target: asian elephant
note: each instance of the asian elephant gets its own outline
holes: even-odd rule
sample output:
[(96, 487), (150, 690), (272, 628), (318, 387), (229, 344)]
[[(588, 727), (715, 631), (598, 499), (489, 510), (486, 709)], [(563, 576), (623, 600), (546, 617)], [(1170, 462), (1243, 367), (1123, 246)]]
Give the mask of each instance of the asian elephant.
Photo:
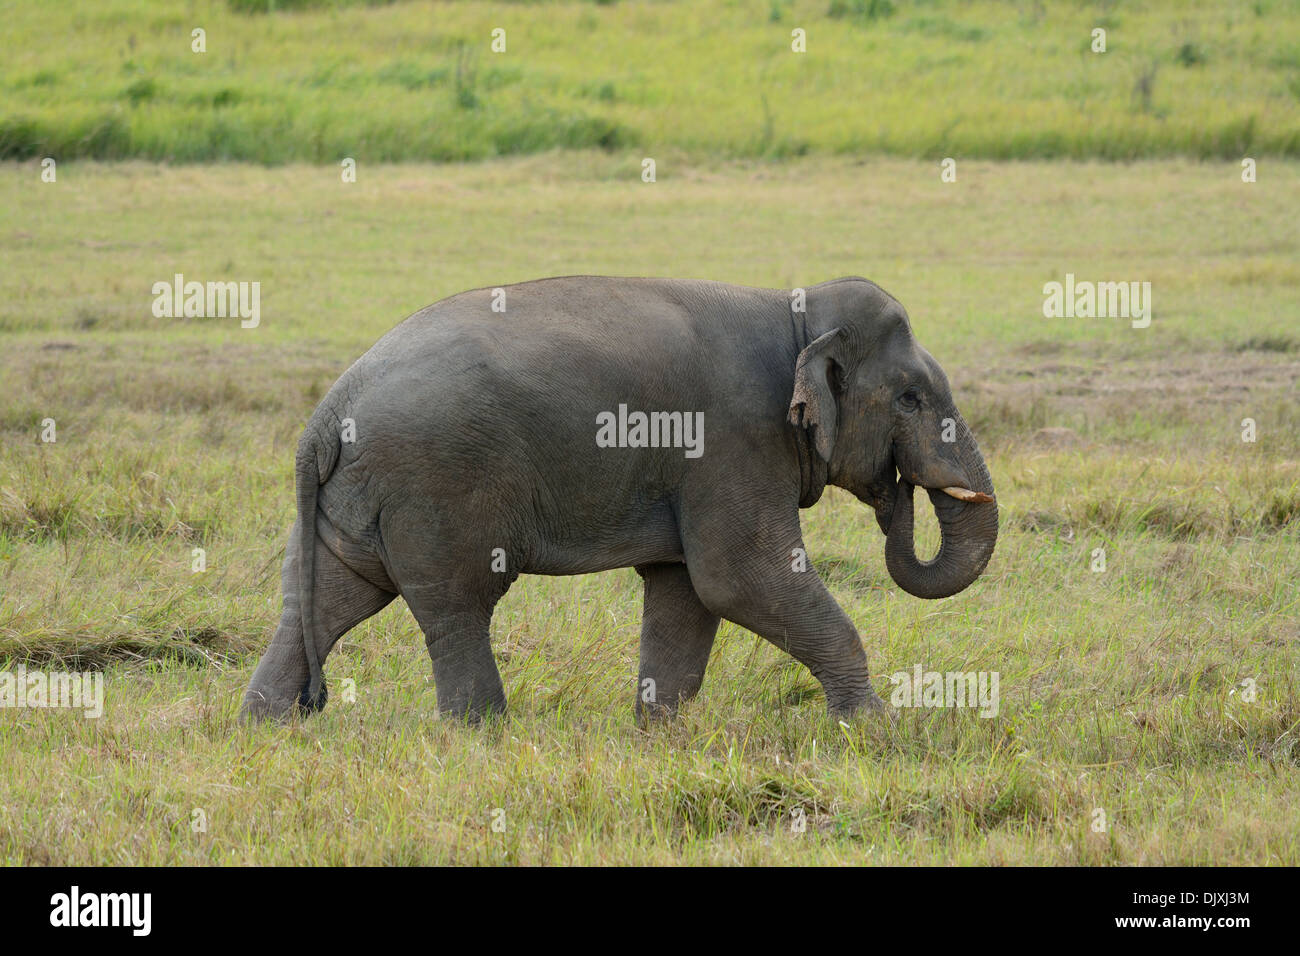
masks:
[[(463, 292), (419, 311), (394, 328), (344, 373), (314, 411), (296, 450), (296, 522), (282, 566), (283, 609), (277, 630), (244, 695), (245, 717), (280, 716), (325, 705), (321, 663), (340, 636), (402, 595), (426, 637), (440, 712), (472, 720), (505, 710), (505, 694), (488, 638), (492, 609), (520, 574), (569, 575), (633, 566), (644, 580), (644, 604), (635, 710), (638, 721), (668, 713), (699, 690), (721, 617), (750, 629), (802, 662), (821, 683), (832, 716), (880, 708), (857, 630), (812, 567), (803, 562), (799, 510), (816, 504), (828, 483), (847, 490), (874, 509), (892, 579), (913, 596), (938, 599), (962, 591), (982, 573), (995, 547), (999, 519), (990, 475), (938, 363), (915, 340), (904, 308), (876, 284), (860, 278), (841, 278), (803, 290), (760, 289), (696, 280), (578, 276)], [(941, 547), (932, 561), (919, 561), (913, 548), (913, 490), (926, 489), (941, 525)]]

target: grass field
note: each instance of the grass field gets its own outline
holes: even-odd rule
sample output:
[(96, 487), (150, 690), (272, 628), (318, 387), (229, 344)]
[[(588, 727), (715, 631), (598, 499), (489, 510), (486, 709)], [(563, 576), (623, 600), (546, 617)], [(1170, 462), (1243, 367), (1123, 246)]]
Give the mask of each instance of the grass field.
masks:
[[(107, 710), (97, 721), (66, 711), (0, 711), (0, 859), (10, 863), (1233, 863), (1300, 864), (1298, 578), (1300, 574), (1300, 334), (1296, 320), (1300, 164), (1265, 160), (1255, 184), (1242, 184), (1237, 162), (959, 162), (957, 183), (941, 184), (937, 162), (893, 159), (693, 162), (685, 150), (662, 156), (656, 184), (641, 183), (639, 152), (559, 153), (452, 166), (359, 164), (356, 184), (342, 184), (337, 167), (59, 163), (57, 183), (42, 183), (36, 162), (0, 166), (0, 667), (103, 668)], [(897, 722), (832, 723), (808, 672), (747, 632), (724, 623), (702, 694), (675, 724), (641, 734), (631, 720), (640, 596), (635, 573), (520, 581), (500, 606), (492, 629), (512, 712), (480, 731), (438, 721), (423, 638), (401, 601), (348, 635), (326, 665), (332, 699), (322, 716), (290, 726), (238, 726), (238, 698), (278, 616), (278, 568), (292, 515), (292, 453), (301, 425), (327, 387), (378, 335), (413, 310), (462, 288), (582, 272), (688, 275), (787, 288), (850, 273), (876, 278), (908, 307), (918, 337), (945, 367), (988, 459), (1002, 505), (1002, 534), (989, 571), (965, 593), (941, 602), (919, 602), (892, 586), (872, 514), (838, 491), (804, 515), (811, 556), (860, 630), (882, 695), (890, 673), (912, 669), (999, 671), (1002, 709), (990, 720), (966, 710), (902, 710)], [(1155, 319), (1143, 330), (1122, 319), (1044, 319), (1042, 285), (1070, 272), (1082, 278), (1152, 281)], [(261, 323), (153, 317), (151, 284), (174, 275), (262, 282)], [(192, 548), (206, 549), (207, 571), (191, 573)], [(57, 442), (40, 442), (43, 419), (56, 419)], [(1257, 441), (1242, 441), (1242, 419), (1257, 422)]]
[[(183, 162), (234, 159), (265, 163), (463, 160), (564, 148), (633, 148), (654, 157), (680, 150), (708, 157), (792, 156), (807, 153), (888, 154), (917, 158), (1086, 158), (1300, 156), (1300, 2), (1289, 0), (1196, 4), (1172, 0), (1084, 3), (1055, 0), (746, 0), (742, 2), (531, 3), (403, 2), (383, 5), (202, 0), (180, 6), (133, 0), (46, 4), (0, 0), (5, 55), (0, 61), (0, 159), (143, 158)], [(792, 52), (794, 29), (806, 31), (806, 53)], [(505, 51), (491, 52), (492, 30), (505, 30)], [(1095, 29), (1106, 30), (1106, 52), (1093, 52)], [(205, 30), (203, 53), (191, 49), (194, 29)]]

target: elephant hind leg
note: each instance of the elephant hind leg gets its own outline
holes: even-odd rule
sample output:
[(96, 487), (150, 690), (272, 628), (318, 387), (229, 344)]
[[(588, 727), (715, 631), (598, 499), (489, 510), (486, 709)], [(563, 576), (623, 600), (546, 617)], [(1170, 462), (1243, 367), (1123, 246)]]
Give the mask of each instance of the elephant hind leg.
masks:
[(694, 696), (701, 687), (720, 619), (699, 601), (685, 564), (655, 564), (636, 568), (644, 580), (644, 604), (640, 648), (640, 660), (635, 712), (637, 723), (644, 727), (652, 718), (673, 716), (681, 702)]
[[(387, 572), (422, 630), (431, 662), (440, 714), (475, 723), (488, 716), (505, 714), (506, 697), (489, 638), (492, 610), (520, 573), (527, 549), (513, 540), (500, 514), (484, 514), (472, 501), (463, 505), (464, 513), (449, 517), (440, 510), (414, 505), (385, 512), (380, 521)], [(501, 554), (507, 556), (505, 565), (497, 564)]]
[(469, 603), (446, 586), (403, 584), (402, 594), (425, 635), (427, 649), (431, 660), (440, 714), (475, 723), (486, 717), (504, 715), (506, 708), (505, 692), (490, 643), (491, 609)]
[[(242, 713), (244, 718), (284, 718), (296, 711), (309, 679), (309, 669), (304, 646), (300, 611), (298, 579), (298, 532), (296, 524), (290, 536), (282, 571), (283, 610), (274, 637), (256, 669), (243, 698)], [(351, 569), (317, 538), (315, 543), (313, 604), (314, 636), (321, 663), (340, 637), (359, 623), (382, 610), (396, 596), (394, 592), (380, 588)]]

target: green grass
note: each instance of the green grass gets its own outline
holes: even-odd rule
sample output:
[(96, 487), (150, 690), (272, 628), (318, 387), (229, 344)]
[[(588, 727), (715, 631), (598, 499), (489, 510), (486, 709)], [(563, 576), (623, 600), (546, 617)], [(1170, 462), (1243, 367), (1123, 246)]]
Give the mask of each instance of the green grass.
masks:
[[(1086, 158), (1300, 156), (1300, 1), (1283, 0), (1207, 5), (1158, 0), (1135, 4), (929, 0), (755, 0), (721, 3), (277, 3), (268, 15), (266, 2), (198, 2), (174, 11), (144, 0), (102, 0), (43, 5), (3, 0), (7, 52), (0, 66), (0, 158), (143, 158), (176, 162), (246, 160), (262, 163), (463, 160), (567, 148), (633, 149), (653, 157), (679, 152), (736, 157), (882, 153), (924, 158)], [(791, 52), (791, 30), (806, 30), (807, 53)], [(506, 29), (506, 52), (490, 51), (492, 29)], [(1107, 52), (1091, 52), (1093, 29), (1107, 30)], [(191, 30), (206, 30), (206, 53), (191, 52)]]
[[(1273, 161), (1247, 186), (1230, 163), (960, 163), (957, 184), (940, 184), (936, 163), (893, 160), (695, 163), (669, 156), (655, 185), (640, 182), (638, 155), (583, 152), (448, 166), (362, 164), (356, 185), (329, 168), (66, 163), (48, 185), (34, 163), (0, 165), (0, 666), (104, 668), (107, 712), (99, 721), (62, 711), (0, 710), (0, 861), (15, 863), (873, 863), (1298, 864), (1298, 813), (1300, 462), (1294, 223), (1300, 218), (1300, 165)], [(804, 516), (811, 557), (860, 631), (882, 694), (889, 674), (912, 668), (999, 671), (1002, 710), (988, 721), (968, 711), (902, 711), (897, 722), (830, 723), (819, 688), (803, 668), (744, 630), (724, 624), (702, 695), (676, 723), (640, 734), (631, 720), (640, 596), (634, 572), (520, 580), (499, 608), (492, 634), (512, 707), (506, 720), (478, 731), (438, 721), (423, 638), (401, 601), (348, 634), (326, 665), (333, 698), (321, 716), (292, 726), (237, 726), (238, 699), (278, 617), (279, 564), (292, 515), (292, 452), (302, 423), (329, 384), (386, 329), (419, 306), (466, 287), (581, 272), (693, 275), (779, 287), (859, 273), (879, 280), (908, 306), (918, 337), (942, 363), (986, 451), (1004, 516), (999, 547), (986, 574), (962, 595), (938, 603), (913, 600), (891, 585), (871, 513), (838, 491)], [(1044, 319), (1041, 286), (1069, 270), (1082, 278), (1152, 280), (1156, 317), (1143, 331), (1122, 320)], [(191, 278), (262, 281), (262, 324), (154, 318), (149, 286), (179, 270)], [(206, 548), (208, 571), (191, 574), (192, 548)], [(44, 418), (57, 420), (57, 443), (38, 441)], [(1241, 442), (1242, 418), (1257, 420), (1258, 441)], [(923, 547), (937, 542), (928, 508), (921, 525)], [(1093, 549), (1106, 549), (1107, 571), (1091, 572)], [(495, 808), (505, 809), (505, 833), (490, 828)], [(1092, 832), (1098, 807), (1112, 826)], [(798, 808), (808, 830), (790, 832)]]

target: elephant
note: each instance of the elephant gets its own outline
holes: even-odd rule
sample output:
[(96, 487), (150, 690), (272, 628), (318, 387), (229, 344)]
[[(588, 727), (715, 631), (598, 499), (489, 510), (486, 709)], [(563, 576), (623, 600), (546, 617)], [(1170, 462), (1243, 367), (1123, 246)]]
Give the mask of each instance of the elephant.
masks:
[[(282, 565), (282, 617), (242, 699), (244, 720), (317, 712), (327, 701), (321, 663), (340, 636), (402, 595), (427, 640), (440, 715), (473, 722), (506, 712), (506, 697), (488, 636), (494, 607), (520, 574), (573, 575), (632, 567), (643, 580), (643, 608), (634, 719), (640, 724), (671, 715), (700, 689), (721, 618), (766, 638), (808, 668), (824, 690), (828, 714), (841, 717), (881, 709), (857, 629), (806, 560), (799, 516), (835, 484), (872, 508), (883, 535), (887, 570), (902, 591), (933, 600), (962, 592), (983, 572), (995, 547), (999, 519), (992, 481), (975, 439), (956, 407), (943, 369), (915, 339), (903, 305), (873, 282), (850, 276), (795, 290), (752, 288), (704, 280), (573, 275), (459, 293), (417, 312), (386, 334), (339, 378), (310, 417), (296, 451), (296, 518)], [(918, 559), (913, 542), (913, 491), (926, 489), (942, 530), (939, 551), (929, 562)]]

